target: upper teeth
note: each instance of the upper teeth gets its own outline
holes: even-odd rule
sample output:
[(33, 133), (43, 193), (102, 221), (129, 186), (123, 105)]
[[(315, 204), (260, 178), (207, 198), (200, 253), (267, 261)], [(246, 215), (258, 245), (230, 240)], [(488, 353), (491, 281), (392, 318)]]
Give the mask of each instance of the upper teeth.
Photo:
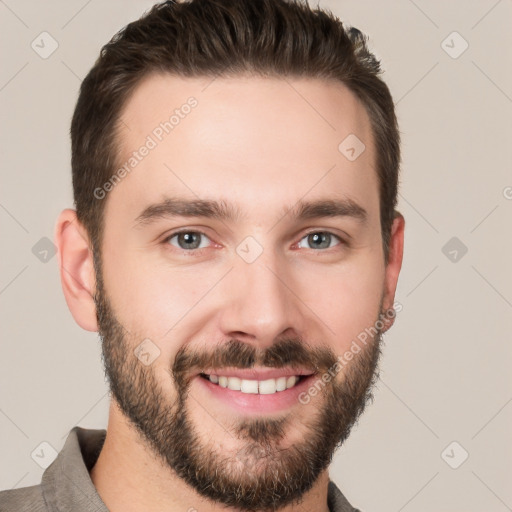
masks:
[(263, 381), (242, 379), (235, 377), (220, 376), (214, 375), (209, 375), (208, 377), (211, 382), (217, 383), (222, 387), (243, 392), (243, 393), (262, 394), (272, 394), (278, 391), (283, 391), (294, 386), (299, 379), (299, 376), (285, 376), (275, 379), (268, 379)]

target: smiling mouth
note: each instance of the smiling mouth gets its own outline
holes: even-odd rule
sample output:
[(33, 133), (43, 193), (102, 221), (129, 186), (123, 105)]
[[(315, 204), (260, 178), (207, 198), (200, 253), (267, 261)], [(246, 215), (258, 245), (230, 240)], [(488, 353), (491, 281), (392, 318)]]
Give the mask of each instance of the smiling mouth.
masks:
[(312, 375), (297, 375), (283, 376), (276, 378), (271, 378), (263, 380), (245, 379), (234, 376), (226, 376), (202, 373), (198, 375), (208, 381), (221, 387), (247, 394), (273, 394), (281, 392), (294, 387), (300, 382), (308, 378)]

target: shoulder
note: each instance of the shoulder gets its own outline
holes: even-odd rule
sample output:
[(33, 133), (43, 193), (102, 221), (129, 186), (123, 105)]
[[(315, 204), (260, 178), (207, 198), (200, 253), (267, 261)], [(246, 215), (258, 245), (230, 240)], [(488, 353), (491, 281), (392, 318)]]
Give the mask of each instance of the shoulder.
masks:
[(8, 490), (0, 491), (0, 512), (47, 512), (48, 510), (43, 495), (41, 485), (36, 485), (27, 487)]
[(355, 508), (351, 505), (343, 494), (334, 482), (330, 479), (328, 487), (328, 505), (330, 512), (361, 512), (360, 510)]

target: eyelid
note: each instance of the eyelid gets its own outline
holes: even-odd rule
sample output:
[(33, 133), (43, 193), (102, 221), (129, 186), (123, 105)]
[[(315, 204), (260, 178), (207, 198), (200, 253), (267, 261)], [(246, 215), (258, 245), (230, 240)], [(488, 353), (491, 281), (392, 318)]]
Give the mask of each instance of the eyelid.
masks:
[(336, 233), (331, 229), (333, 228), (326, 229), (328, 228), (321, 229), (323, 228), (311, 228), (311, 229), (305, 232), (301, 239), (311, 234), (318, 233), (325, 233), (329, 234), (338, 238), (339, 240), (344, 241), (344, 239), (342, 235)]
[[(190, 228), (180, 228), (165, 235), (162, 241), (162, 243), (171, 245), (169, 241), (173, 238), (181, 233), (194, 233), (199, 234), (205, 237), (213, 244), (217, 245), (205, 232), (198, 229)], [(205, 247), (194, 249), (188, 250), (173, 246), (176, 250), (180, 250), (184, 252), (192, 253), (193, 252), (198, 252), (209, 247)]]
[(309, 249), (318, 252), (325, 252), (333, 249), (338, 246), (349, 246), (348, 242), (345, 238), (340, 235), (335, 233), (331, 229), (312, 228), (312, 229), (303, 234), (299, 240), (294, 245), (294, 246), (298, 244), (305, 238), (312, 234), (321, 233), (328, 234), (338, 239), (339, 244), (329, 248), (320, 250), (318, 249)]
[(344, 231), (336, 228), (330, 227), (322, 228), (314, 227), (306, 232), (306, 235), (319, 232), (328, 233), (334, 236), (336, 236), (339, 240), (348, 245), (351, 240), (353, 240), (353, 237)]
[[(340, 246), (350, 246), (346, 238), (350, 238), (348, 235), (345, 237), (335, 233), (330, 229), (312, 228), (302, 234), (299, 240), (295, 242), (294, 246), (298, 245), (303, 239), (312, 234), (319, 233), (326, 233), (338, 239), (339, 243), (332, 247), (324, 249), (308, 249), (317, 252), (326, 252)], [(211, 243), (211, 245), (216, 245), (218, 248), (220, 244), (213, 241), (209, 235), (199, 229), (186, 227), (184, 228), (179, 228), (165, 235), (162, 241), (163, 244), (170, 245), (170, 239), (181, 233), (194, 233), (199, 234), (207, 238)], [(176, 246), (172, 246), (175, 250), (193, 254), (201, 252), (210, 247), (204, 247), (193, 249), (182, 249)]]

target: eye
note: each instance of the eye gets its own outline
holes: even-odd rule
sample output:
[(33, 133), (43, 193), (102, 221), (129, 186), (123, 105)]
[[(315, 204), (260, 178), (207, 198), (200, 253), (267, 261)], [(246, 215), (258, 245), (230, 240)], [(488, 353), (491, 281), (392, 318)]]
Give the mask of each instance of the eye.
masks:
[(305, 248), (321, 249), (326, 249), (338, 245), (335, 242), (343, 243), (343, 240), (339, 237), (329, 232), (319, 231), (310, 233), (303, 238), (301, 240), (298, 245), (299, 248), (303, 248), (305, 247), (301, 245), (304, 239), (309, 246)]
[(204, 240), (209, 240), (209, 238), (203, 233), (196, 231), (183, 231), (181, 232), (175, 233), (166, 238), (166, 239), (163, 241), (180, 249), (187, 250), (201, 249), (209, 246), (208, 242), (204, 242)]

